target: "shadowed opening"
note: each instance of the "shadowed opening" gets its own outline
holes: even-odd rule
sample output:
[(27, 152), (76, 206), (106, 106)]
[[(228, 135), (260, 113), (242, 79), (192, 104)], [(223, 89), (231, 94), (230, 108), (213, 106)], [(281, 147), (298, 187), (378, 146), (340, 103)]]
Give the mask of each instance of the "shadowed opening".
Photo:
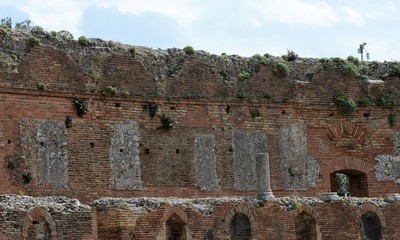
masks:
[(347, 169), (343, 169), (330, 174), (331, 190), (333, 192), (338, 192), (338, 196), (345, 196), (364, 197), (368, 197), (368, 189), (367, 174), (356, 170)]
[(174, 213), (166, 222), (166, 236), (168, 240), (185, 240), (186, 238), (186, 234), (184, 233), (185, 227), (185, 223), (175, 214)]
[(234, 240), (249, 240), (251, 237), (251, 226), (250, 222), (248, 218), (245, 214), (240, 213), (236, 213), (238, 214), (235, 214), (231, 222), (230, 232), (231, 234), (231, 239)]
[(305, 239), (310, 240), (315, 240), (317, 239), (316, 228), (316, 223), (314, 218), (310, 215), (304, 212), (301, 212), (295, 219), (296, 240), (303, 240)]
[(382, 228), (380, 220), (377, 214), (373, 212), (367, 212), (361, 216), (361, 239), (364, 240), (378, 240), (382, 239)]

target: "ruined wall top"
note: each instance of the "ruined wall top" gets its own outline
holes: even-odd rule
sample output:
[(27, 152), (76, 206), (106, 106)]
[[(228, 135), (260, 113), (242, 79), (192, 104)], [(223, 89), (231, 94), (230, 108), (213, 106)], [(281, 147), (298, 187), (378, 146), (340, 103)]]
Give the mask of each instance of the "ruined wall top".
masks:
[(280, 102), (295, 102), (332, 103), (336, 94), (345, 94), (357, 101), (365, 97), (374, 98), (378, 89), (378, 93), (387, 90), (397, 96), (397, 84), (392, 81), (400, 76), (400, 64), (396, 62), (359, 62), (357, 58), (351, 58), (347, 60), (336, 58), (324, 59), (299, 58), (295, 59), (256, 54), (252, 57), (242, 57), (235, 55), (216, 55), (205, 52), (173, 48), (165, 50), (125, 45), (120, 43), (95, 39), (89, 39), (83, 43), (54, 32), (49, 33), (41, 30), (29, 31), (0, 29), (0, 61), (2, 65), (0, 72), (0, 86), (15, 88), (44, 89), (49, 92), (66, 92), (107, 95), (112, 94), (123, 96), (161, 97), (171, 99), (212, 99), (216, 100), (235, 99), (265, 99)]

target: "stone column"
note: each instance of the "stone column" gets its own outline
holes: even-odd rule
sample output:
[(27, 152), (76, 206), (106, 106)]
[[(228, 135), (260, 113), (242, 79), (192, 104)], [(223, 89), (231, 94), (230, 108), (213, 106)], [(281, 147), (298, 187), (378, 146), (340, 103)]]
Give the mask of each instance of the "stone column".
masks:
[(269, 158), (269, 157), (268, 153), (258, 153), (256, 156), (256, 167), (257, 189), (257, 199), (263, 201), (270, 201), (275, 199), (271, 189), (270, 180)]

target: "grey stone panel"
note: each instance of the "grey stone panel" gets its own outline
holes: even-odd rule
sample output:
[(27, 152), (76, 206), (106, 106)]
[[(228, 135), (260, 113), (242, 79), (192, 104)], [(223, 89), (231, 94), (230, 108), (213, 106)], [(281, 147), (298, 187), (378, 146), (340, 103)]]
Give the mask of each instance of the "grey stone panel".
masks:
[(126, 189), (128, 190), (141, 189), (142, 187), (139, 152), (139, 142), (140, 136), (137, 123), (133, 121), (129, 121), (124, 124), (116, 124), (112, 125), (112, 134), (109, 152), (111, 167), (111, 188), (116, 189)]
[(279, 141), (280, 151), (280, 167), (285, 190), (305, 190), (310, 187), (314, 187), (319, 180), (320, 172), (319, 164), (307, 153), (306, 130), (305, 126), (301, 124), (294, 124), (280, 129)]
[(233, 165), (235, 180), (234, 188), (237, 190), (256, 190), (257, 185), (256, 182), (256, 155), (259, 153), (267, 153), (267, 139), (266, 134), (261, 132), (243, 131), (234, 129), (232, 133), (233, 161)]
[(396, 132), (395, 147), (395, 153), (396, 155), (400, 155), (400, 132)]
[(64, 189), (68, 189), (68, 165), (67, 142), (67, 135), (64, 122), (46, 121), (39, 125), (37, 130), (36, 139), (38, 146), (38, 158), (39, 164), (40, 184), (50, 185), (59, 190)]
[(198, 187), (202, 190), (208, 191), (215, 190), (220, 190), (220, 185), (219, 187), (217, 178), (216, 169), (216, 160), (215, 149), (216, 141), (214, 135), (200, 135), (195, 137), (195, 152), (194, 152), (196, 164), (196, 173), (197, 183)]
[(400, 183), (400, 156), (383, 155), (379, 155), (374, 158), (379, 162), (375, 165), (375, 174), (377, 181), (395, 181), (396, 183)]

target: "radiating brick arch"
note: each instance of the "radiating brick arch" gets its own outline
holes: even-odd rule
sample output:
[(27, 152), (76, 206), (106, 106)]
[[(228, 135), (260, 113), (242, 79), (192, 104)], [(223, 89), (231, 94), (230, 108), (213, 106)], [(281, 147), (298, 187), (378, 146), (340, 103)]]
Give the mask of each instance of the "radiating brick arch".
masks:
[(23, 239), (27, 239), (28, 237), (29, 232), (29, 228), (35, 224), (35, 222), (39, 221), (43, 221), (46, 223), (49, 230), (50, 238), (52, 240), (56, 240), (57, 238), (56, 225), (50, 214), (44, 209), (40, 207), (33, 207), (28, 210), (28, 211), (24, 221), (23, 228)]
[(252, 213), (249, 207), (245, 205), (237, 205), (239, 206), (235, 206), (229, 209), (225, 217), (224, 224), (224, 229), (226, 233), (230, 233), (231, 223), (235, 216), (235, 215), (239, 214), (243, 214), (244, 215), (248, 218), (251, 228), (251, 235), (254, 236), (256, 232), (257, 228), (256, 226), (256, 222)]
[(382, 212), (376, 204), (372, 203), (365, 203), (358, 208), (356, 215), (356, 221), (359, 225), (360, 229), (359, 230), (361, 239), (365, 240), (370, 239), (382, 239), (383, 233), (386, 227), (386, 222), (384, 216)]
[(320, 141), (320, 151), (324, 152), (328, 152), (330, 143), (334, 140), (340, 138), (344, 135), (351, 136), (364, 148), (365, 146), (370, 144), (370, 139), (367, 133), (359, 126), (349, 121), (340, 121), (340, 122), (336, 124), (331, 126), (325, 130)]
[(296, 239), (306, 239), (313, 240), (317, 239), (317, 233), (316, 214), (313, 209), (307, 205), (303, 204), (295, 210), (294, 215), (295, 226), (296, 234)]
[(187, 238), (188, 230), (186, 226), (187, 224), (187, 215), (184, 211), (177, 207), (173, 206), (172, 206), (167, 209), (163, 215), (162, 222), (164, 226), (164, 231), (166, 232), (162, 233), (166, 235), (163, 237), (167, 240), (178, 239), (185, 239)]
[(163, 223), (164, 223), (174, 215), (178, 216), (182, 222), (187, 223), (187, 218), (188, 218), (186, 213), (178, 207), (172, 206), (171, 206), (167, 208), (163, 215), (162, 222)]
[(338, 171), (347, 169), (350, 170), (356, 170), (360, 172), (365, 173), (367, 174), (370, 170), (371, 168), (370, 163), (361, 159), (349, 157), (345, 157), (343, 158), (335, 159), (334, 161), (330, 161), (330, 162), (326, 167), (325, 171), (323, 172), (330, 173), (336, 172)]
[(304, 213), (308, 214), (309, 215), (314, 218), (316, 218), (316, 213), (313, 208), (305, 204), (301, 204), (300, 206), (295, 209), (294, 213), (294, 217), (296, 217), (301, 214)]
[(361, 218), (361, 216), (369, 212), (372, 212), (376, 214), (379, 218), (382, 228), (386, 228), (386, 221), (383, 213), (376, 204), (372, 203), (365, 203), (361, 205), (360, 205), (356, 213), (356, 222), (360, 222)]

